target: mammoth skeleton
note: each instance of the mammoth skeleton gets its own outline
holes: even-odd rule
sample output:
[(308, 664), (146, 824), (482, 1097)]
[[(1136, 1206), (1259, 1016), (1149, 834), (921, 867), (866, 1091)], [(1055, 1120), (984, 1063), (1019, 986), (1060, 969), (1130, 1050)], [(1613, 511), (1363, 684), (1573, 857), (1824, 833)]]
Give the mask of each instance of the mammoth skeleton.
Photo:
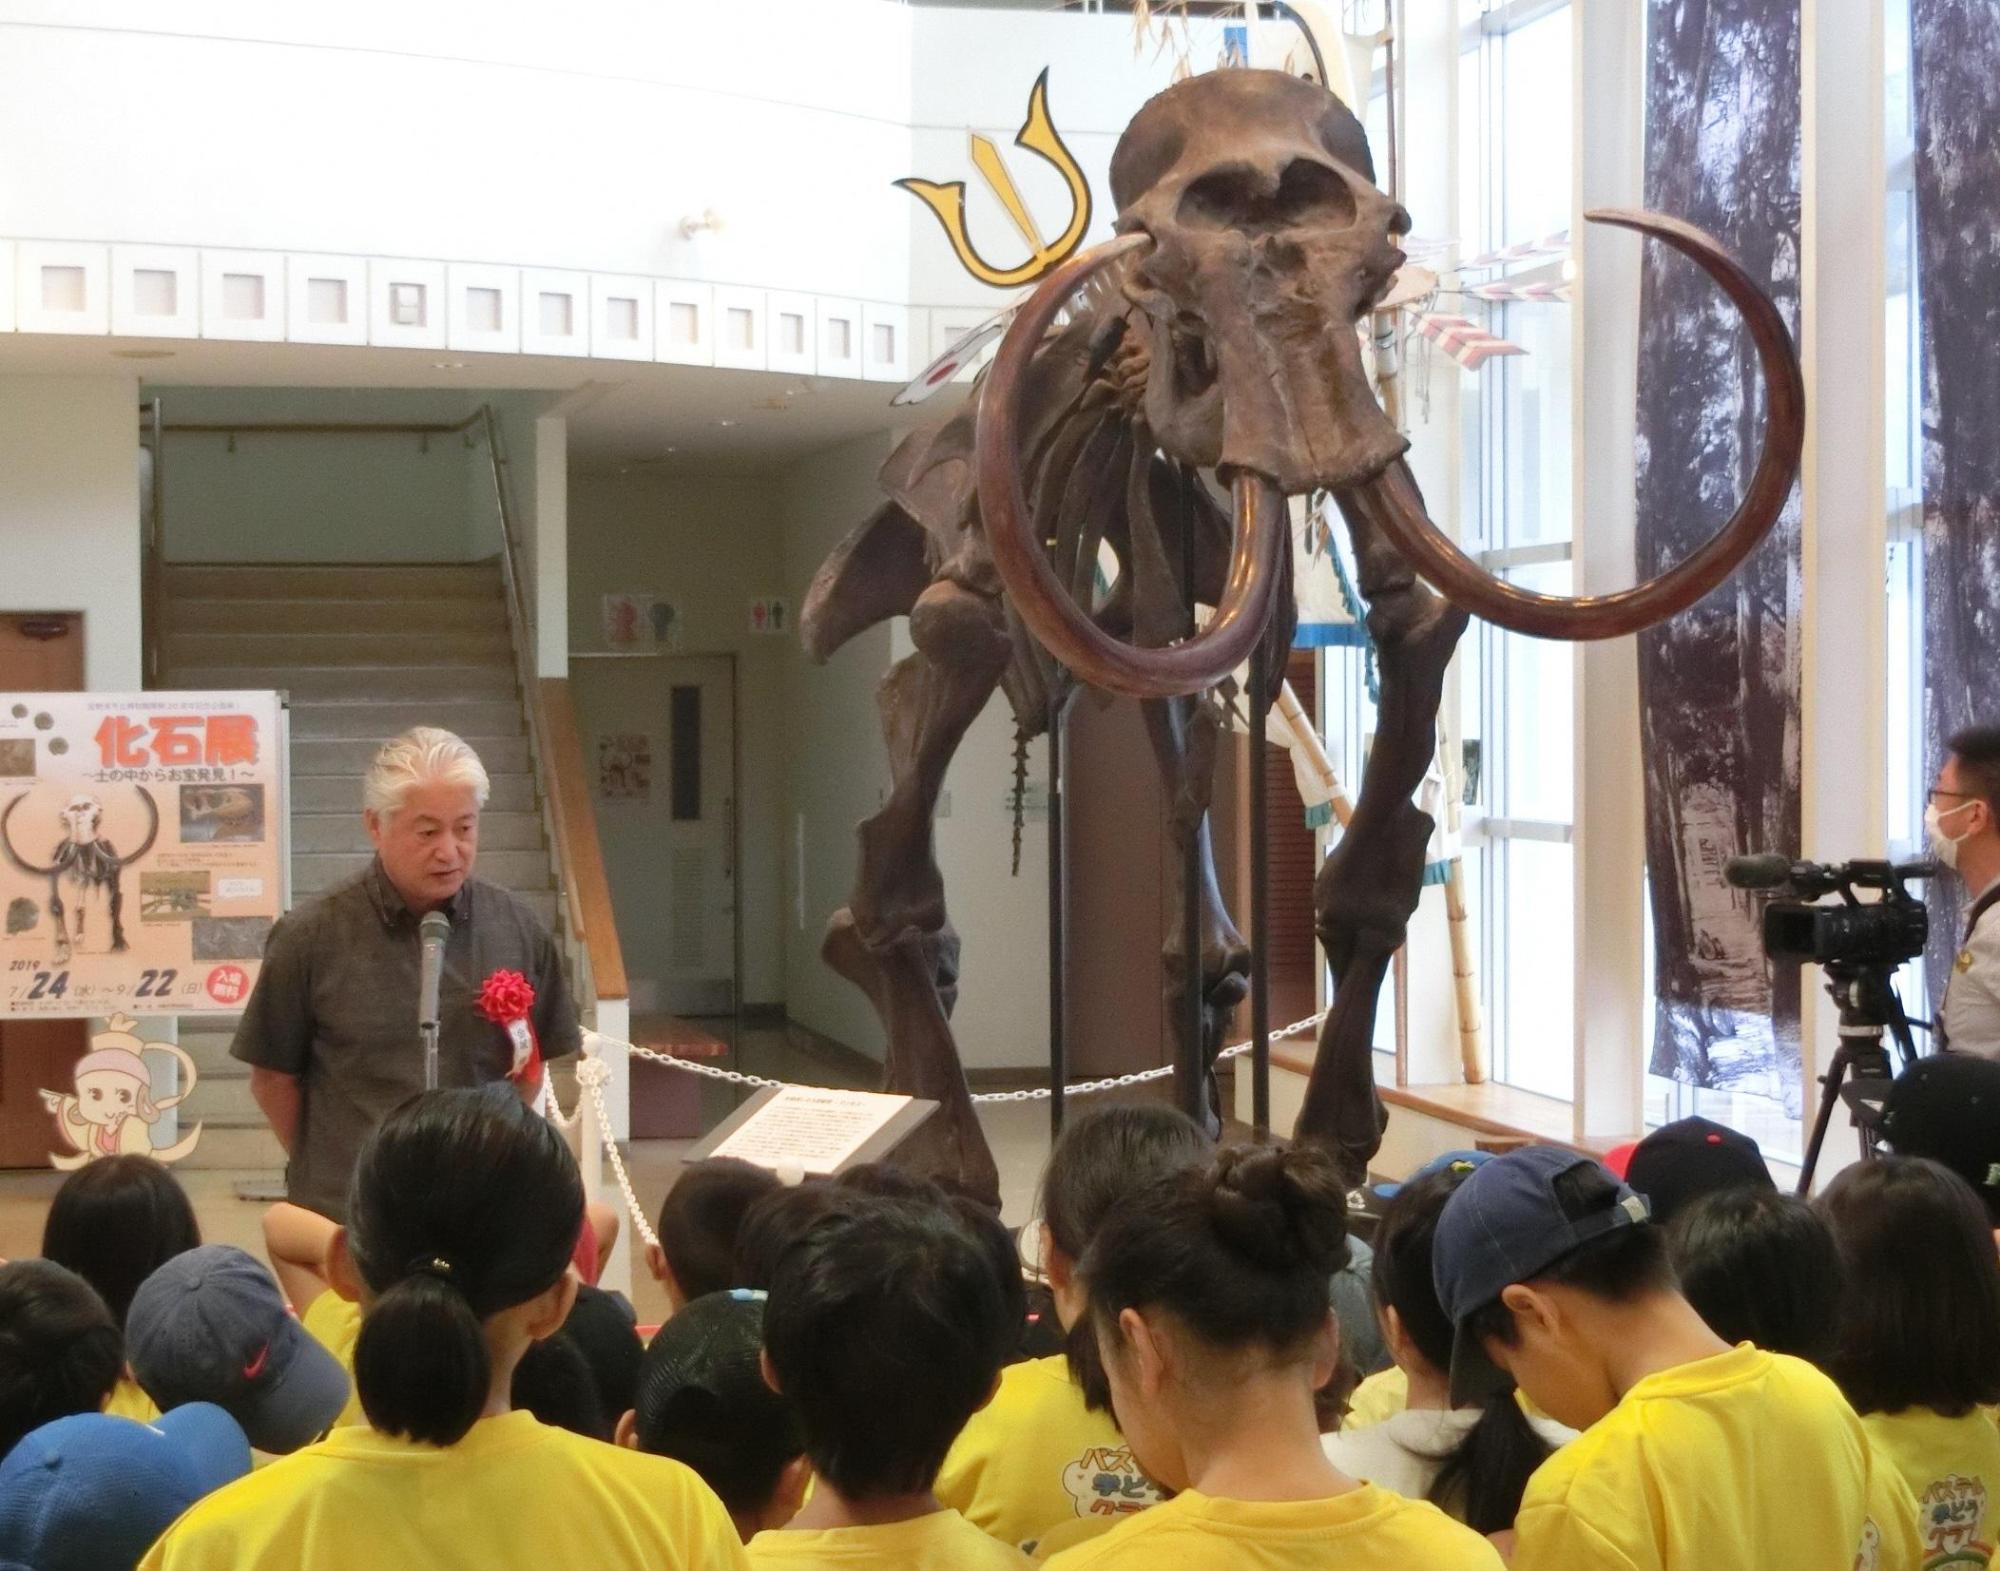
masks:
[(55, 931), (55, 961), (65, 965), (85, 938), (86, 907), (93, 894), (104, 898), (108, 906), (109, 950), (122, 953), (128, 946), (122, 923), (123, 900), (122, 873), (126, 867), (146, 856), (155, 842), (160, 828), (158, 806), (146, 788), (134, 787), (148, 813), (149, 827), (141, 846), (129, 855), (120, 855), (111, 841), (100, 835), (105, 808), (96, 797), (80, 793), (71, 797), (58, 814), (63, 826), (63, 838), (55, 847), (48, 865), (32, 864), (16, 851), (9, 831), (10, 821), (27, 794), (17, 795), (0, 814), (0, 850), (20, 872), (49, 879), (47, 906)]
[[(1430, 518), (1402, 456), (1409, 445), (1374, 399), (1358, 332), (1402, 263), (1408, 215), (1378, 188), (1361, 124), (1324, 88), (1280, 73), (1229, 69), (1179, 82), (1142, 107), (1113, 152), (1116, 237), (1055, 269), (1021, 307), (968, 404), (903, 440), (881, 473), (888, 501), (834, 550), (813, 582), (800, 623), (807, 652), (821, 661), (861, 629), (906, 613), (915, 652), (890, 669), (879, 696), (894, 785), (885, 806), (861, 825), (858, 881), (825, 936), (824, 958), (868, 994), (887, 1030), (887, 1086), (941, 1102), (912, 1158), (974, 1191), (998, 1187), (949, 1029), (960, 958), (932, 848), (932, 817), (951, 754), (997, 686), (1007, 693), (1023, 738), (1042, 732), (1073, 679), (1139, 700), (1172, 808), (1170, 877), (1196, 869), (1200, 948), (1190, 957), (1176, 923), (1163, 957), (1170, 1010), (1209, 1081), (1229, 1013), (1247, 992), (1248, 950), (1219, 899), (1205, 824), (1220, 717), (1215, 690), (1261, 646), (1270, 690), (1246, 695), (1252, 705), (1273, 701), (1294, 626), (1288, 497), (1325, 492), (1345, 520), (1381, 676), (1378, 727), (1350, 824), (1317, 875), (1314, 912), (1335, 985), (1296, 1134), (1327, 1146), (1358, 1181), (1386, 1126), (1369, 1055), (1378, 993), (1418, 902), (1431, 819), (1412, 800), (1436, 752), (1436, 720), (1448, 663), (1472, 615), (1536, 637), (1576, 640), (1627, 635), (1686, 610), (1730, 575), (1776, 522), (1795, 476), (1803, 439), (1803, 383), (1790, 337), (1773, 303), (1710, 237), (1672, 218), (1628, 211), (1588, 215), (1661, 240), (1703, 268), (1743, 315), (1767, 384), (1766, 442), (1743, 502), (1704, 548), (1660, 577), (1615, 594), (1563, 598), (1524, 590), (1478, 568)], [(1095, 586), (1102, 546), (1120, 566), (1108, 593)], [(1197, 631), (1196, 605), (1216, 608)]]

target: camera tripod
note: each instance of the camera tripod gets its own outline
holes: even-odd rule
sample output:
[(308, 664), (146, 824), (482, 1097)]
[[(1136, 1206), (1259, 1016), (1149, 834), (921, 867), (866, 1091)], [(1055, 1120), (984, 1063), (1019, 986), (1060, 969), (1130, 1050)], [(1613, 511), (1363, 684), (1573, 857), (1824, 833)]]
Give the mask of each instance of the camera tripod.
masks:
[(1828, 962), (1826, 990), (1839, 1007), (1839, 1043), (1819, 1080), (1822, 1089), (1818, 1111), (1802, 1164), (1797, 1194), (1808, 1196), (1836, 1105), (1845, 1102), (1859, 1131), (1864, 1161), (1876, 1158), (1881, 1107), (1897, 1069), (1884, 1040), (1885, 1030), (1892, 1035), (1905, 1070), (1917, 1057), (1909, 1023), (1885, 964)]

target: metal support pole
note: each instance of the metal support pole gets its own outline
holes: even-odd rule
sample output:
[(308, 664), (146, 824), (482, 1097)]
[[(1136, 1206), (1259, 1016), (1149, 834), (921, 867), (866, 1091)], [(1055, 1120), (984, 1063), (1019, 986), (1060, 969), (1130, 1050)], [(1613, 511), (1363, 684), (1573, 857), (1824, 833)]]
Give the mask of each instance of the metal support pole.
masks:
[(1050, 703), (1048, 719), (1048, 796), (1047, 847), (1048, 863), (1050, 1132), (1052, 1141), (1060, 1134), (1064, 1117), (1067, 1068), (1066, 1033), (1067, 893), (1065, 832), (1066, 800), (1063, 781), (1066, 759), (1066, 725), (1072, 691)]
[[(1175, 1075), (1177, 1094), (1183, 1110), (1206, 1128), (1209, 1116), (1203, 1016), (1201, 923), (1202, 829), (1206, 818), (1198, 818), (1188, 825), (1182, 863), (1182, 935), (1184, 955), (1184, 1018), (1180, 1031), (1181, 1049)], [(1197, 630), (1194, 534), (1195, 521), (1192, 509), (1184, 503), (1181, 509), (1182, 587), (1187, 609), (1187, 633), (1191, 638)], [(1170, 725), (1177, 716), (1183, 725), (1184, 753), (1196, 720), (1196, 709), (1203, 699), (1198, 695), (1170, 701)], [(1179, 815), (1185, 804), (1170, 802), (1170, 813)]]
[(1250, 1002), (1251, 1006), (1252, 1122), (1260, 1141), (1270, 1132), (1270, 1036), (1268, 954), (1268, 764), (1267, 731), (1270, 650), (1267, 641), (1260, 641), (1251, 656), (1248, 703), (1249, 745)]

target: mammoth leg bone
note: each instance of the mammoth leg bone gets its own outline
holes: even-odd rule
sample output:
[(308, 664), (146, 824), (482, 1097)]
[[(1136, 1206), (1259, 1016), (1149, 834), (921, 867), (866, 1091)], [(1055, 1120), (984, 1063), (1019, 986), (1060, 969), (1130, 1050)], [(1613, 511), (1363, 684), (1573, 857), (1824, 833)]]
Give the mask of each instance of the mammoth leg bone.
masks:
[[(1176, 1062), (1199, 1061), (1203, 1072), (1202, 1121), (1211, 1135), (1220, 1135), (1220, 1105), (1212, 1070), (1229, 1017), (1248, 991), (1249, 950), (1226, 910), (1215, 878), (1208, 819), (1220, 726), (1212, 705), (1198, 698), (1145, 701), (1141, 708), (1169, 802), (1169, 824), (1165, 879), (1169, 917), (1163, 953), (1166, 1005), (1181, 1052)], [(1198, 881), (1199, 951), (1191, 968), (1185, 921), (1186, 882), (1191, 866)], [(1193, 1013), (1189, 987), (1199, 988), (1199, 1043), (1189, 1043)]]
[(967, 728), (986, 705), (1008, 664), (1011, 646), (996, 602), (943, 579), (924, 592), (910, 615), (916, 652), (893, 666), (877, 696), (894, 781), (888, 801), (860, 827), (860, 859), (851, 905), (832, 916), (821, 950), (825, 962), (868, 995), (888, 1035), (884, 1089), (937, 1101), (940, 1109), (898, 1149), (898, 1162), (998, 1205), (997, 1168), (980, 1127), (948, 1021), (957, 996), (959, 939), (947, 920), (942, 879), (934, 859), (933, 818), (947, 767)]
[(1354, 544), (1359, 592), (1369, 602), (1368, 629), (1376, 644), (1380, 686), (1377, 726), (1351, 823), (1315, 878), (1316, 927), (1335, 980), (1295, 1136), (1330, 1148), (1350, 1184), (1362, 1182), (1387, 1120), (1373, 1082), (1372, 1041), (1379, 988), (1421, 896), (1425, 851), (1434, 823), (1411, 800), (1435, 756), (1437, 718), (1446, 670), (1469, 617), (1420, 583), (1379, 527), (1377, 493), (1362, 487), (1336, 496)]

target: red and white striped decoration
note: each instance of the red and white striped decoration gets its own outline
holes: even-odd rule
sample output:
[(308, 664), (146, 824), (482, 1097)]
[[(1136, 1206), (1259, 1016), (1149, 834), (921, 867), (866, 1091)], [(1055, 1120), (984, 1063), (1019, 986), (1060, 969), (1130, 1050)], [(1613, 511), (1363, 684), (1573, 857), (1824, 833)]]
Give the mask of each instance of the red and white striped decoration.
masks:
[(1569, 281), (1521, 282), (1499, 280), (1494, 282), (1465, 286), (1463, 293), (1482, 300), (1496, 302), (1569, 302), (1572, 297), (1573, 286)]
[(1565, 229), (1537, 240), (1520, 243), (1473, 257), (1462, 265), (1466, 269), (1489, 268), (1540, 258), (1566, 254), (1570, 248), (1570, 233)]
[(1524, 354), (1524, 348), (1500, 338), (1465, 316), (1441, 313), (1424, 313), (1416, 315), (1415, 326), (1418, 334), (1432, 342), (1459, 365), (1468, 370), (1476, 370), (1488, 359), (1499, 356)]

